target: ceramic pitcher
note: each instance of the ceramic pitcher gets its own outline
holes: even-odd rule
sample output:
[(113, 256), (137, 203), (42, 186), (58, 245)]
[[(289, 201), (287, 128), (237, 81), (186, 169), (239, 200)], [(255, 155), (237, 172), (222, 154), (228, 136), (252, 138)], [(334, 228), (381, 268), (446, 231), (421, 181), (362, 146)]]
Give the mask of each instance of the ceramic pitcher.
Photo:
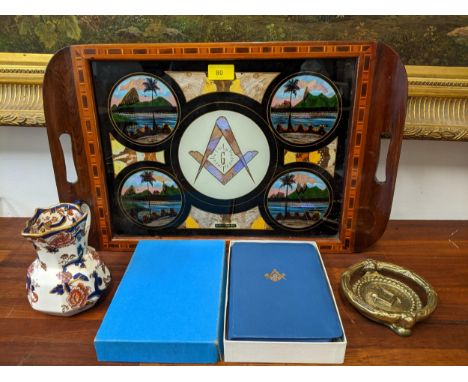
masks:
[(29, 301), (33, 309), (46, 313), (56, 315), (70, 316), (90, 308), (96, 303), (109, 284), (111, 279), (109, 271), (98, 255), (94, 248), (87, 246), (91, 218), (88, 206), (68, 203), (62, 203), (49, 208), (36, 210), (32, 218), (28, 220), (22, 234), (31, 241), (37, 253), (37, 259), (28, 267), (26, 287)]

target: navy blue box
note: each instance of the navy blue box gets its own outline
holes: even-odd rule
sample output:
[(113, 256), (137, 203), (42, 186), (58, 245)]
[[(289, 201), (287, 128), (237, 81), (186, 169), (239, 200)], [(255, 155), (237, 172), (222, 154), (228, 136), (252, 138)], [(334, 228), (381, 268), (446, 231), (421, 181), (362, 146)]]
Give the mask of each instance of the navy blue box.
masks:
[(242, 241), (234, 241), (230, 243), (225, 310), (224, 357), (225, 362), (307, 363), (343, 363), (347, 342), (329, 281), (316, 242)]
[(343, 336), (341, 325), (316, 248), (307, 243), (284, 243), (236, 242), (231, 247), (229, 281), (229, 307), (227, 339), (234, 340), (323, 341), (332, 341)]

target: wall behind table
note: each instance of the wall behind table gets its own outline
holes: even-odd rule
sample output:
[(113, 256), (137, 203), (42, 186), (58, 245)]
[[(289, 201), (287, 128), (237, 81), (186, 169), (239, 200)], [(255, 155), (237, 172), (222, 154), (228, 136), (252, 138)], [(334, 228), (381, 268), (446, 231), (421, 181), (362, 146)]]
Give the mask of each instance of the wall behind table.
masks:
[(35, 208), (49, 206), (58, 202), (58, 198), (46, 131), (44, 128), (12, 127), (0, 127), (0, 216), (31, 216)]
[[(468, 142), (418, 141), (405, 140), (403, 144), (391, 219), (468, 220)], [(45, 207), (58, 203), (58, 198), (46, 132), (44, 128), (0, 127), (0, 216), (30, 216), (36, 207)], [(70, 152), (65, 154), (72, 157)]]

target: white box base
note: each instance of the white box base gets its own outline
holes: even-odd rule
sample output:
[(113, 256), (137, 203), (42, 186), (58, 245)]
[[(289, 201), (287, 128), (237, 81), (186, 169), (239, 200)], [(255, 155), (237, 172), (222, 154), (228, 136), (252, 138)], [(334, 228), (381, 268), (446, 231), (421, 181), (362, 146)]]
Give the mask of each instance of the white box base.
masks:
[(319, 254), (321, 265), (325, 275), (327, 282), (343, 332), (343, 336), (341, 341), (333, 342), (322, 342), (254, 341), (240, 341), (227, 339), (227, 326), (228, 312), (230, 257), (232, 244), (239, 242), (282, 242), (261, 240), (253, 241), (236, 240), (230, 242), (229, 249), (228, 258), (225, 305), (224, 333), (223, 337), (224, 351), (224, 362), (231, 362), (274, 363), (307, 363), (340, 364), (344, 362), (347, 341), (341, 319), (325, 268), (319, 251), (315, 242), (306, 241), (300, 242), (295, 241), (291, 242), (281, 241), (284, 243), (305, 243), (314, 246)]

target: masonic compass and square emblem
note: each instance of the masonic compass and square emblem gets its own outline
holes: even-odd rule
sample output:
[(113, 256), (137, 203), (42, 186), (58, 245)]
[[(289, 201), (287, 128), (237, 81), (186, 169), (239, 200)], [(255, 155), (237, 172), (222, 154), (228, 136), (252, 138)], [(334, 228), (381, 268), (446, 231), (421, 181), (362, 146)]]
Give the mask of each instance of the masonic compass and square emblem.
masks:
[(191, 151), (190, 154), (200, 165), (195, 178), (195, 183), (203, 167), (223, 185), (226, 185), (231, 179), (241, 171), (245, 169), (254, 183), (256, 183), (249, 169), (248, 164), (258, 153), (258, 151), (249, 151), (244, 154), (241, 150), (234, 134), (228, 120), (223, 116), (217, 118), (216, 122), (205, 150), (204, 155), (197, 151)]
[(188, 125), (180, 140), (178, 152), (178, 162), (185, 179), (191, 186), (203, 196), (220, 199), (230, 200), (242, 197), (248, 194), (260, 184), (268, 171), (270, 164), (270, 146), (262, 129), (250, 118), (243, 114), (230, 110), (218, 110), (201, 115)]

